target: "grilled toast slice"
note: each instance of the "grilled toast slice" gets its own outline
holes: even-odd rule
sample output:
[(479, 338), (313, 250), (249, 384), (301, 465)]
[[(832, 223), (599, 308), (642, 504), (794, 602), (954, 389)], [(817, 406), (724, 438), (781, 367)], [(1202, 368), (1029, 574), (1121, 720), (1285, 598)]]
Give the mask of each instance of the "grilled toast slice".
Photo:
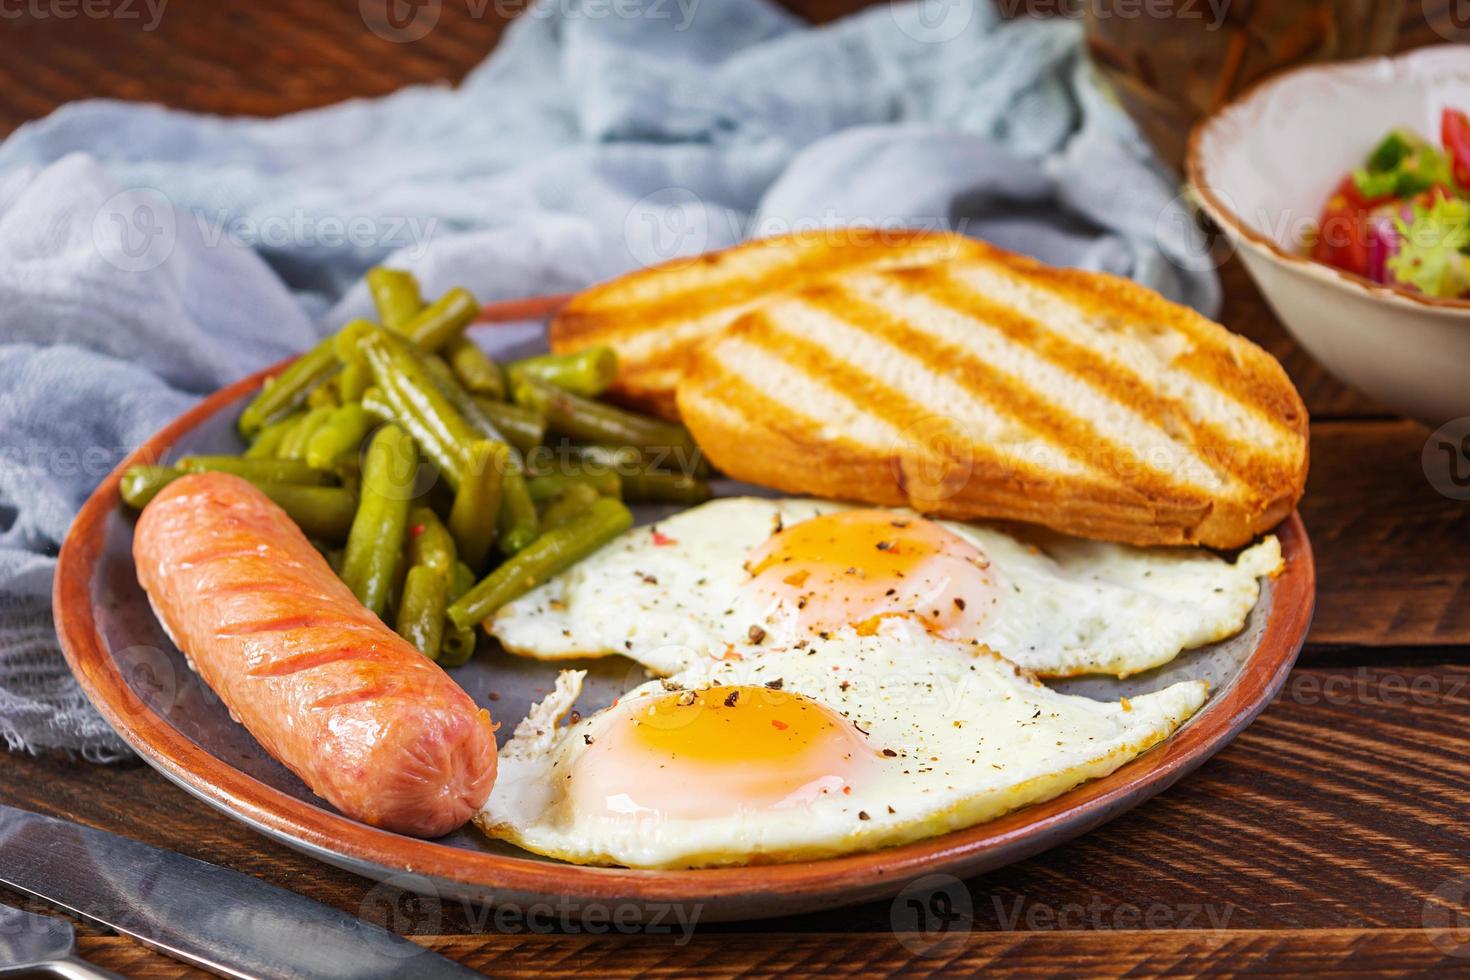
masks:
[(754, 240), (728, 249), (653, 266), (590, 288), (576, 295), (550, 324), (549, 339), (552, 351), (561, 353), (599, 344), (611, 346), (619, 356), (619, 375), (611, 393), (618, 400), (676, 421), (675, 388), (689, 355), (698, 344), (762, 302), (833, 275), (861, 270), (916, 265), (982, 254), (977, 242), (948, 232), (840, 228), (795, 233)]
[(1308, 461), (1307, 410), (1279, 364), (1261, 349), (1197, 313), (1117, 276), (1054, 268), (987, 246), (982, 259), (838, 277), (775, 301), (742, 317), (695, 353), (676, 394), (681, 415), (714, 464), (736, 478), (792, 492), (913, 508), (942, 517), (1012, 519), (1038, 523), (1072, 534), (1144, 545), (1240, 546), (1288, 515), (1303, 491)]

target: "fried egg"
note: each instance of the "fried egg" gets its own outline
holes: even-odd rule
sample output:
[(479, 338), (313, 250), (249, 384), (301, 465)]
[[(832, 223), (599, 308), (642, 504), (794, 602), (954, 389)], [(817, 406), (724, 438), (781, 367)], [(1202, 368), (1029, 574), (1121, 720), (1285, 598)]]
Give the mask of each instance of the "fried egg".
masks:
[(944, 638), (908, 618), (891, 616), (865, 635), (849, 625), (823, 638), (747, 660), (697, 661), (671, 679), (644, 683), (598, 714), (560, 726), (580, 691), (583, 671), (563, 671), (555, 690), (524, 719), (501, 752), (496, 785), (475, 823), (486, 833), (534, 852), (576, 863), (649, 868), (675, 868), (814, 859), (899, 844), (978, 824), (1106, 774), (1176, 731), (1207, 699), (1205, 682), (1181, 682), (1154, 693), (1110, 703), (1058, 694), (983, 646)]
[(1022, 536), (994, 527), (927, 520), (911, 512), (861, 508), (821, 501), (725, 498), (688, 510), (655, 525), (632, 529), (591, 557), (500, 610), (487, 627), (510, 652), (547, 660), (623, 653), (658, 674), (671, 674), (711, 658), (746, 657), (833, 635), (843, 629), (870, 636), (887, 619), (908, 619), (941, 639), (978, 641), (1028, 670), (1051, 677), (1096, 673), (1125, 677), (1168, 662), (1182, 650), (1225, 639), (1241, 628), (1259, 596), (1259, 578), (1283, 567), (1279, 542), (1270, 536), (1229, 562), (1203, 549), (1148, 549), (1077, 539), (1029, 528)]

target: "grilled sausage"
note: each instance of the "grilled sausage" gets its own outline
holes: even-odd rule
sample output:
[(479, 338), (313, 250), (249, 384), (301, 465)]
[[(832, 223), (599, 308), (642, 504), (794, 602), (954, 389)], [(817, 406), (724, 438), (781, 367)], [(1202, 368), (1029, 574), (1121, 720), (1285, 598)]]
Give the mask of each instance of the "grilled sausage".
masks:
[(267, 751), (343, 813), (374, 826), (416, 836), (435, 837), (461, 826), (485, 801), (495, 780), (497, 755), (491, 720), (451, 678), (363, 607), (283, 511), (249, 483), (231, 474), (210, 472), (182, 477), (160, 492), (139, 517), (133, 541), (137, 575), (158, 617), (200, 676)]

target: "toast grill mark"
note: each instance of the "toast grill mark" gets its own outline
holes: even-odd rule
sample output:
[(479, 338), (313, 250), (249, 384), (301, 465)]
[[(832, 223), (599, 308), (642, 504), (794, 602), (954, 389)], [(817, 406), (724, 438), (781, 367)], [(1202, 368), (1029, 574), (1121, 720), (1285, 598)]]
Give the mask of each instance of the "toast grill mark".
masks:
[[(822, 385), (830, 395), (852, 400), (852, 411), (863, 411), (890, 425), (886, 432), (874, 433), (868, 445), (893, 445), (902, 469), (902, 457), (909, 455), (945, 462), (930, 451), (936, 437), (963, 448), (970, 465), (958, 464), (959, 469), (1023, 481), (1043, 479), (1060, 469), (1088, 482), (1095, 492), (1117, 495), (1121, 489), (1115, 480), (1097, 480), (1063, 453), (1050, 454), (1044, 462), (1000, 450), (1007, 442), (1020, 443), (1030, 434), (1017, 416), (1000, 415), (974, 396), (984, 386), (948, 384), (948, 372), (940, 371), (935, 399), (942, 404), (931, 405), (920, 402), (885, 382), (874, 364), (848, 360), (865, 338), (881, 337), (882, 313), (839, 296), (835, 290), (821, 290), (828, 302), (819, 306), (819, 295), (806, 295), (774, 310), (771, 317), (758, 312), (743, 320), (721, 344), (747, 342), (785, 361), (809, 382)], [(801, 305), (823, 322), (820, 329), (803, 331), (825, 337), (830, 342), (810, 341), (785, 328), (775, 315)], [(919, 364), (905, 351), (924, 352), (923, 340), (874, 351), (874, 357), (900, 371), (910, 365), (916, 370), (934, 369), (934, 363)], [(948, 479), (929, 477), (922, 482), (955, 491)], [(941, 422), (945, 432), (924, 431), (933, 422)], [(942, 359), (944, 351), (929, 351), (931, 358)]]
[[(1047, 466), (1037, 467), (1039, 475), (1066, 473), (1090, 493), (1137, 505), (1141, 497), (1194, 515), (1207, 508), (1207, 501), (1194, 484), (1181, 480), (1083, 417), (1060, 408), (1056, 399), (1040, 394), (1050, 387), (1027, 383), (1025, 378), (996, 366), (1028, 356), (1026, 351), (1008, 343), (977, 320), (959, 319), (948, 311), (920, 307), (913, 316), (901, 318), (890, 312), (897, 304), (885, 303), (880, 277), (857, 279), (802, 295), (822, 325), (806, 324), (829, 341), (825, 346), (842, 356), (875, 345), (882, 345), (861, 361), (851, 360), (854, 371), (839, 371), (834, 378), (870, 375), (901, 387), (905, 377), (931, 376), (935, 383), (952, 382), (949, 392), (935, 391), (939, 404), (932, 411), (948, 411), (978, 430), (984, 443), (1030, 441), (1038, 449), (1030, 454), (1038, 464), (1041, 446), (1047, 449)], [(999, 418), (1015, 435), (996, 435), (990, 421)], [(988, 418), (977, 417), (974, 395), (985, 399)], [(1032, 364), (1032, 373), (1045, 365)]]
[(846, 436), (823, 431), (828, 424), (819, 419), (799, 411), (769, 396), (744, 376), (722, 364), (714, 365), (713, 386), (720, 391), (724, 403), (742, 405), (742, 413), (747, 412), (759, 416), (764, 423), (786, 439), (804, 446), (817, 439), (834, 440), (838, 448), (846, 448), (855, 458), (860, 445)]
[(1303, 431), (1304, 408), (1280, 365), (1265, 352), (1190, 309), (1172, 303), (1132, 281), (1052, 268), (1015, 256), (1006, 256), (1003, 264), (1018, 279), (1056, 294), (1048, 301), (1083, 315), (1129, 322), (1157, 323), (1186, 335), (1195, 345), (1191, 351), (1180, 358), (1177, 366), (1188, 370), (1187, 377), (1206, 384), (1198, 392), (1203, 396), (1226, 396), (1226, 400), (1212, 400), (1203, 407), (1206, 412), (1229, 404), (1245, 413), (1240, 423), (1248, 427), (1247, 437), (1293, 452), (1294, 438)]
[[(1014, 441), (1039, 440), (1049, 451), (1044, 465), (1034, 466), (1037, 476), (1066, 472), (1093, 493), (1120, 500), (1137, 500), (1138, 492), (1155, 501), (1172, 500), (1194, 511), (1206, 505), (1199, 492), (1153, 468), (1123, 444), (1108, 438), (1094, 423), (1059, 408), (1054, 400), (1042, 396), (1020, 379), (975, 353), (974, 334), (983, 328), (977, 323), (964, 323), (960, 328), (973, 343), (961, 345), (944, 335), (934, 316), (920, 315), (912, 319), (924, 327), (913, 326), (846, 287), (818, 291), (808, 299), (829, 320), (825, 328), (839, 335), (833, 350), (852, 351), (864, 340), (884, 345), (866, 364), (853, 364), (858, 372), (869, 372), (898, 385), (905, 373), (930, 373), (937, 379), (953, 380), (952, 392), (983, 398), (990, 415), (1017, 432)], [(937, 392), (944, 404), (933, 410), (948, 410), (972, 425), (985, 422), (975, 418), (975, 397), (963, 399)], [(1131, 477), (1126, 484), (1118, 478), (1120, 470)]]
[[(1170, 430), (1134, 408), (1136, 390), (1145, 389), (1143, 379), (1132, 379), (1132, 386), (1118, 385), (1091, 351), (1058, 337), (1021, 312), (954, 290), (938, 274), (904, 279), (907, 295), (897, 294), (893, 306), (910, 309), (915, 344), (946, 344), (960, 363), (996, 365), (1008, 381), (1004, 400), (1023, 408), (1027, 417), (1051, 420), (1048, 433), (1061, 450), (1081, 455), (1087, 465), (1114, 476), (1121, 475), (1151, 498), (1205, 502), (1204, 494), (1239, 494), (1229, 477), (1213, 471), (1178, 441)], [(883, 288), (863, 289), (879, 298)]]
[[(1011, 308), (1028, 307), (1038, 325), (1092, 352), (1105, 375), (1127, 372), (1139, 397), (1151, 397), (1160, 411), (1197, 422), (1228, 417), (1240, 438), (1215, 430), (1225, 444), (1262, 446), (1274, 455), (1298, 456), (1301, 407), (1279, 367), (1265, 354), (1190, 311), (1157, 298), (1127, 295), (1143, 288), (1121, 280), (1104, 287), (1071, 274), (1014, 259), (998, 264), (969, 264), (945, 279), (960, 295), (988, 297)], [(1142, 380), (1152, 375), (1159, 379), (1152, 383)], [(1098, 321), (1110, 329), (1096, 329)]]
[[(1086, 326), (1084, 311), (1007, 278), (1003, 272), (969, 266), (951, 276), (938, 267), (888, 273), (909, 288), (964, 315), (976, 315), (1080, 378), (1149, 421), (1224, 483), (1234, 483), (1234, 493), (1278, 485), (1301, 465), (1301, 434), (1273, 424), (1252, 405), (1261, 399), (1242, 402), (1211, 386), (1213, 374), (1200, 375), (1200, 366), (1215, 360), (1202, 349), (1215, 339), (1202, 336), (1183, 349), (1159, 334), (1153, 341), (1140, 341), (1121, 329), (1105, 334)], [(1228, 418), (1243, 438), (1233, 438), (1210, 418)], [(1022, 302), (1044, 315), (1032, 317), (1015, 309)], [(1234, 375), (1247, 374), (1255, 364), (1235, 367)], [(1143, 372), (1159, 377), (1159, 382), (1150, 383)], [(1248, 351), (1256, 359), (1265, 359), (1258, 351)], [(1008, 305), (990, 296), (1008, 297)], [(1173, 363), (1159, 359), (1173, 355)]]

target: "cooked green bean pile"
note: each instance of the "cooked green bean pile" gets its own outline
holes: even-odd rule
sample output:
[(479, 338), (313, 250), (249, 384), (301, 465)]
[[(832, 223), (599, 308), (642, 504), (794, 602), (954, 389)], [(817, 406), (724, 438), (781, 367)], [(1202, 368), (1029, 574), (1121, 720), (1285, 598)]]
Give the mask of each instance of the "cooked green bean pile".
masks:
[(599, 401), (618, 373), (616, 354), (606, 346), (498, 364), (463, 334), (480, 307), (472, 293), (457, 287), (427, 305), (412, 274), (379, 267), (366, 275), (378, 321), (353, 320), (270, 379), (242, 413), (237, 427), (249, 445), (242, 455), (186, 455), (168, 466), (135, 466), (124, 473), (120, 492), (125, 503), (141, 510), (167, 483), (189, 472), (220, 471), (240, 476), (263, 490), (318, 546), (359, 600), (430, 658), (450, 667), (467, 662), (476, 647), (473, 625), (606, 544), (633, 524), (625, 501), (693, 504), (708, 499), (707, 469), (686, 429)]

